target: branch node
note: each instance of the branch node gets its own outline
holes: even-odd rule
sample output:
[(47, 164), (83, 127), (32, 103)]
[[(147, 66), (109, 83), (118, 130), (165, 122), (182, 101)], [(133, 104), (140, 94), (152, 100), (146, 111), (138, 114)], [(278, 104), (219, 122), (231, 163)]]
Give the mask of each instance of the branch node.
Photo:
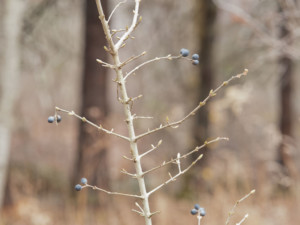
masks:
[(154, 215), (160, 213), (160, 211), (156, 211), (152, 213), (147, 217), (150, 218)]
[(128, 160), (133, 161), (134, 159), (127, 157), (128, 156), (123, 156), (123, 158)]
[(216, 95), (215, 91), (213, 90), (214, 89), (210, 90), (209, 96), (212, 97)]

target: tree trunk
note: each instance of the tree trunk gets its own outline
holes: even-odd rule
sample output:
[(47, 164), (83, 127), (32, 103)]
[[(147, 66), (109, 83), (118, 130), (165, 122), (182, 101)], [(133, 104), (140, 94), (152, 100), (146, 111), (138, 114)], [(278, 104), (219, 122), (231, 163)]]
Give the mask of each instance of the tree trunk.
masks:
[[(200, 56), (199, 83), (195, 85), (199, 91), (198, 93), (197, 102), (203, 101), (207, 96), (213, 87), (214, 77), (214, 63), (213, 48), (215, 36), (215, 23), (217, 15), (217, 8), (212, 0), (201, 0), (195, 2), (196, 16), (195, 20), (196, 22), (195, 26), (198, 31), (199, 46), (200, 50), (199, 55)], [(193, 128), (194, 142), (192, 145), (193, 147), (202, 145), (209, 136), (209, 103), (204, 107), (196, 114), (195, 119), (195, 124)], [(188, 193), (192, 193), (192, 190), (197, 190), (193, 188), (198, 187), (201, 180), (200, 173), (196, 169), (189, 173), (185, 177), (186, 182), (185, 182), (182, 194), (185, 195)], [(205, 157), (202, 159), (200, 164), (194, 165), (199, 167), (199, 166), (203, 167), (208, 156), (209, 151), (205, 151), (207, 149), (204, 149)], [(193, 158), (190, 160), (194, 160), (197, 158)]]
[[(293, 114), (292, 97), (293, 83), (294, 63), (292, 58), (283, 52), (278, 61), (280, 70), (279, 69), (280, 83), (280, 129), (282, 136), (282, 140), (279, 147), (279, 162), (285, 169), (291, 177), (296, 178), (297, 176), (297, 170), (290, 153), (291, 152), (290, 145), (288, 140), (292, 137), (293, 123)], [(290, 40), (291, 36), (288, 26), (288, 20), (283, 16), (283, 18), (280, 25), (280, 38), (285, 44), (289, 46), (292, 44)], [(279, 2), (279, 12), (283, 15), (284, 10)]]
[(10, 149), (11, 134), (13, 127), (14, 118), (13, 114), (14, 108), (18, 95), (18, 90), (20, 73), (21, 47), (21, 37), (22, 23), (25, 6), (24, 0), (8, 0), (3, 3), (5, 10), (3, 29), (4, 42), (3, 61), (1, 75), (1, 80), (0, 84), (1, 88), (0, 111), (1, 118), (0, 119), (0, 209), (4, 202), (5, 198), (9, 197), (8, 195), (4, 195), (4, 193), (8, 193), (8, 190), (5, 190), (7, 178), (7, 171), (9, 159)]
[[(106, 78), (107, 70), (98, 63), (96, 61), (97, 57), (105, 62), (107, 57), (103, 48), (106, 43), (105, 36), (101, 28), (101, 24), (99, 19), (96, 5), (94, 1), (86, 0), (86, 6), (85, 15), (86, 19), (85, 26), (85, 49), (82, 94), (81, 114), (90, 120), (97, 124), (103, 124), (107, 115), (106, 84)], [(97, 130), (86, 123), (81, 123), (80, 125), (79, 144), (74, 172), (74, 184), (79, 182), (81, 177), (87, 177), (89, 184), (100, 186), (106, 189), (109, 185), (109, 180), (106, 149), (104, 135)], [(108, 1), (102, 1), (103, 7), (107, 12), (107, 5)]]
[[(200, 12), (198, 20), (199, 37), (200, 53), (200, 69), (199, 74), (201, 78), (198, 85), (199, 89), (198, 96), (198, 102), (199, 102), (205, 99), (213, 87), (214, 77), (214, 65), (213, 48), (215, 36), (215, 24), (217, 13), (217, 9), (214, 3), (210, 0), (203, 0), (197, 2), (198, 6)], [(196, 116), (196, 121), (195, 125), (194, 130), (195, 143), (198, 145), (202, 144), (209, 136), (208, 128), (209, 130), (209, 118), (208, 105), (202, 108)]]

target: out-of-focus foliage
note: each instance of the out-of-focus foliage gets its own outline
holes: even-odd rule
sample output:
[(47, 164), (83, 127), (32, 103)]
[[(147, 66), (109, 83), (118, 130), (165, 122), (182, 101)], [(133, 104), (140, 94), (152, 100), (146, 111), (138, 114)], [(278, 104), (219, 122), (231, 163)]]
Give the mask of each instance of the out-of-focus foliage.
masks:
[[(77, 141), (77, 130), (79, 121), (65, 115), (59, 126), (47, 123), (48, 116), (53, 114), (55, 105), (77, 111), (79, 107), (83, 51), (83, 1), (76, 0), (50, 1), (45, 9), (40, 8), (43, 1), (27, 1), (27, 6), (21, 40), (22, 44), (22, 67), (20, 95), (14, 117), (16, 125), (12, 141), (12, 148), (10, 166), (10, 182), (14, 205), (4, 210), (1, 216), (0, 223), (11, 224), (138, 224), (142, 219), (132, 213), (127, 199), (112, 198), (112, 204), (101, 212), (87, 207), (80, 212), (76, 212), (76, 203), (69, 200), (68, 195), (73, 189), (69, 182)], [(250, 200), (240, 206), (236, 221), (246, 213), (250, 214), (247, 224), (297, 224), (299, 220), (299, 200), (294, 197), (294, 182), (282, 173), (276, 159), (276, 147), (280, 141), (278, 126), (278, 82), (277, 52), (263, 44), (255, 34), (243, 21), (232, 14), (220, 11), (218, 15), (216, 44), (215, 49), (217, 76), (216, 85), (230, 76), (248, 68), (250, 72), (247, 78), (226, 88), (210, 105), (210, 137), (225, 136), (230, 137), (230, 142), (211, 146), (213, 153), (208, 167), (198, 173), (206, 182), (195, 197), (208, 212), (203, 223), (212, 225), (225, 223), (227, 214), (236, 200), (253, 188), (257, 188), (257, 194)], [(144, 98), (134, 103), (133, 108), (137, 115), (155, 116), (154, 120), (138, 122), (138, 133), (146, 129), (155, 127), (168, 117), (171, 121), (180, 118), (196, 104), (194, 99), (197, 88), (193, 85), (197, 79), (197, 68), (184, 61), (162, 61), (145, 67), (128, 80), (131, 98), (143, 93)], [(122, 59), (148, 51), (140, 60), (171, 54), (179, 54), (180, 48), (187, 48), (193, 53), (197, 51), (197, 38), (193, 21), (196, 14), (193, 5), (196, 1), (163, 0), (142, 1), (141, 12), (143, 19), (136, 31), (134, 40), (129, 40), (121, 55)], [(179, 179), (178, 185), (168, 186), (168, 191), (155, 196), (154, 207), (162, 212), (155, 219), (158, 224), (179, 224), (196, 222), (189, 213), (191, 201), (186, 199), (177, 200), (175, 196), (181, 184)], [(161, 162), (161, 153), (168, 157), (174, 157), (178, 151), (188, 151), (191, 133), (190, 128), (193, 121), (190, 121), (171, 134), (169, 130), (147, 139), (140, 147), (143, 152), (162, 137), (164, 141), (159, 151), (151, 155), (144, 163), (146, 170)], [(115, 138), (110, 138), (109, 163), (111, 167), (107, 170), (113, 181), (112, 190), (134, 191), (135, 183), (119, 173), (121, 168), (131, 169), (121, 155), (129, 155), (129, 149)], [(269, 29), (272, 37), (277, 35), (277, 9), (273, 1), (230, 0), (230, 3), (236, 4)], [(122, 108), (116, 100), (116, 84), (110, 81), (115, 77), (112, 71), (108, 80), (109, 92), (110, 115), (106, 125), (122, 133), (126, 133), (122, 114)], [(299, 154), (296, 150), (299, 145), (299, 104), (296, 104), (300, 95), (298, 89), (300, 78), (295, 75), (294, 86), (295, 117), (294, 130), (294, 138), (289, 142), (294, 158), (299, 166)], [(117, 10), (112, 19), (112, 27), (121, 28), (129, 24), (132, 11), (132, 1), (128, 1)], [(168, 171), (163, 170), (149, 177), (149, 186), (159, 183), (164, 175), (168, 177)], [(6, 13), (1, 6), (0, 14), (1, 22)], [(0, 35), (0, 49), (5, 47)], [(111, 1), (111, 10), (118, 1)], [(1, 62), (4, 57), (0, 54)], [(295, 46), (299, 45), (296, 39)]]

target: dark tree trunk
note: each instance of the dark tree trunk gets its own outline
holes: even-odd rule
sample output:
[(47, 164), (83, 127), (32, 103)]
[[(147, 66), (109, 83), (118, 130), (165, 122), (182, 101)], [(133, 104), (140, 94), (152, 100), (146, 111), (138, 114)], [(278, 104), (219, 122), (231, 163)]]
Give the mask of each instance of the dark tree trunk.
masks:
[[(201, 78), (198, 85), (199, 89), (198, 96), (198, 103), (206, 98), (213, 86), (214, 79), (213, 48), (215, 36), (215, 22), (217, 14), (217, 8), (211, 0), (202, 0), (197, 3), (200, 12), (198, 19), (199, 38), (200, 54), (200, 69), (199, 74)], [(194, 128), (194, 134), (196, 146), (201, 144), (208, 138), (209, 132), (208, 134), (209, 122), (208, 116), (209, 114), (207, 105), (201, 109), (196, 116), (196, 125)]]
[[(95, 61), (97, 58), (106, 61), (107, 55), (103, 48), (106, 43), (105, 35), (102, 30), (95, 1), (90, 0), (86, 0), (85, 44), (84, 65), (82, 88), (82, 97), (81, 114), (96, 124), (104, 124), (107, 114), (106, 85), (106, 78), (107, 70)], [(107, 159), (107, 150), (105, 144), (104, 134), (100, 132), (86, 123), (80, 123), (79, 145), (77, 155), (77, 159), (74, 170), (74, 184), (79, 182), (81, 177), (86, 177), (91, 185), (96, 185), (106, 189), (109, 185), (109, 181)], [(107, 1), (102, 0), (103, 9), (107, 13)]]
[(286, 56), (282, 56), (279, 60), (279, 64), (281, 69), (280, 72), (281, 72), (280, 77), (281, 77), (280, 88), (280, 107), (281, 111), (280, 116), (280, 129), (283, 136), (292, 136), (292, 104), (291, 100), (292, 88), (292, 82), (293, 64), (292, 59)]
[[(196, 84), (198, 92), (197, 102), (203, 101), (208, 95), (211, 89), (213, 89), (214, 77), (214, 62), (213, 50), (215, 35), (215, 23), (217, 15), (217, 8), (212, 0), (200, 0), (196, 1), (195, 12), (196, 16), (195, 20), (196, 22), (195, 26), (198, 32), (199, 48), (200, 49), (199, 56), (200, 56), (199, 75), (200, 79), (198, 84)], [(192, 143), (192, 147), (199, 146), (203, 144), (205, 140), (209, 137), (209, 119), (208, 104), (199, 111), (196, 115), (195, 120), (195, 124), (193, 128), (194, 142)], [(201, 176), (197, 168), (192, 172), (188, 173), (185, 177), (184, 187), (181, 195), (186, 195), (192, 193), (192, 190), (197, 190), (194, 186), (198, 187), (201, 182)], [(205, 155), (200, 164), (195, 164), (199, 167), (205, 165), (205, 162), (208, 157), (209, 152), (204, 149)], [(190, 160), (194, 160), (197, 158), (197, 154), (195, 157)]]
[[(280, 83), (280, 129), (282, 136), (282, 141), (279, 147), (279, 159), (278, 159), (280, 163), (288, 173), (292, 177), (296, 178), (297, 170), (290, 154), (290, 147), (291, 147), (289, 139), (292, 137), (293, 131), (293, 113), (292, 98), (293, 82), (294, 64), (293, 59), (289, 56), (283, 51), (278, 61), (280, 70), (279, 69)], [(283, 17), (280, 27), (280, 37), (283, 42), (287, 45), (291, 45), (290, 38), (291, 34), (288, 27), (288, 23), (287, 19)], [(279, 13), (283, 14), (284, 9), (283, 9), (281, 4), (279, 2)]]

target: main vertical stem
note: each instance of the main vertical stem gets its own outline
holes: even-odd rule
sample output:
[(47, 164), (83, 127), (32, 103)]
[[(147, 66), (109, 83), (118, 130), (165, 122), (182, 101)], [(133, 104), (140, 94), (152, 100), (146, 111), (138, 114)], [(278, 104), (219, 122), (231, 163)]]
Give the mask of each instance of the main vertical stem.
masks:
[[(96, 0), (96, 2), (99, 14), (99, 18), (101, 22), (109, 46), (109, 50), (113, 58), (117, 78), (116, 82), (118, 83), (121, 93), (122, 97), (122, 102), (124, 106), (124, 112), (126, 117), (126, 121), (129, 134), (130, 141), (130, 147), (131, 153), (134, 159), (136, 174), (141, 196), (143, 197), (143, 206), (145, 222), (146, 225), (152, 225), (151, 214), (149, 204), (149, 196), (147, 192), (140, 159), (137, 143), (134, 127), (133, 120), (133, 116), (131, 112), (130, 105), (130, 100), (128, 96), (124, 78), (123, 73), (121, 68), (121, 64), (118, 51), (120, 50), (113, 42), (109, 26), (105, 18), (101, 4), (100, 0)], [(139, 1), (135, 2), (138, 4)]]
[[(142, 168), (137, 144), (133, 121), (133, 117), (130, 108), (130, 104), (128, 96), (122, 71), (121, 69), (116, 69), (118, 83), (120, 87), (122, 95), (122, 99), (124, 106), (124, 110), (126, 117), (126, 121), (128, 129), (130, 140), (130, 147), (131, 153), (134, 159), (136, 173), (139, 186), (140, 192), (143, 197), (143, 206), (145, 221), (146, 225), (152, 225), (150, 208), (149, 205), (149, 197), (146, 188), (145, 180), (144, 180)], [(119, 58), (118, 54), (117, 54), (113, 56), (114, 60), (116, 66), (121, 64)]]

